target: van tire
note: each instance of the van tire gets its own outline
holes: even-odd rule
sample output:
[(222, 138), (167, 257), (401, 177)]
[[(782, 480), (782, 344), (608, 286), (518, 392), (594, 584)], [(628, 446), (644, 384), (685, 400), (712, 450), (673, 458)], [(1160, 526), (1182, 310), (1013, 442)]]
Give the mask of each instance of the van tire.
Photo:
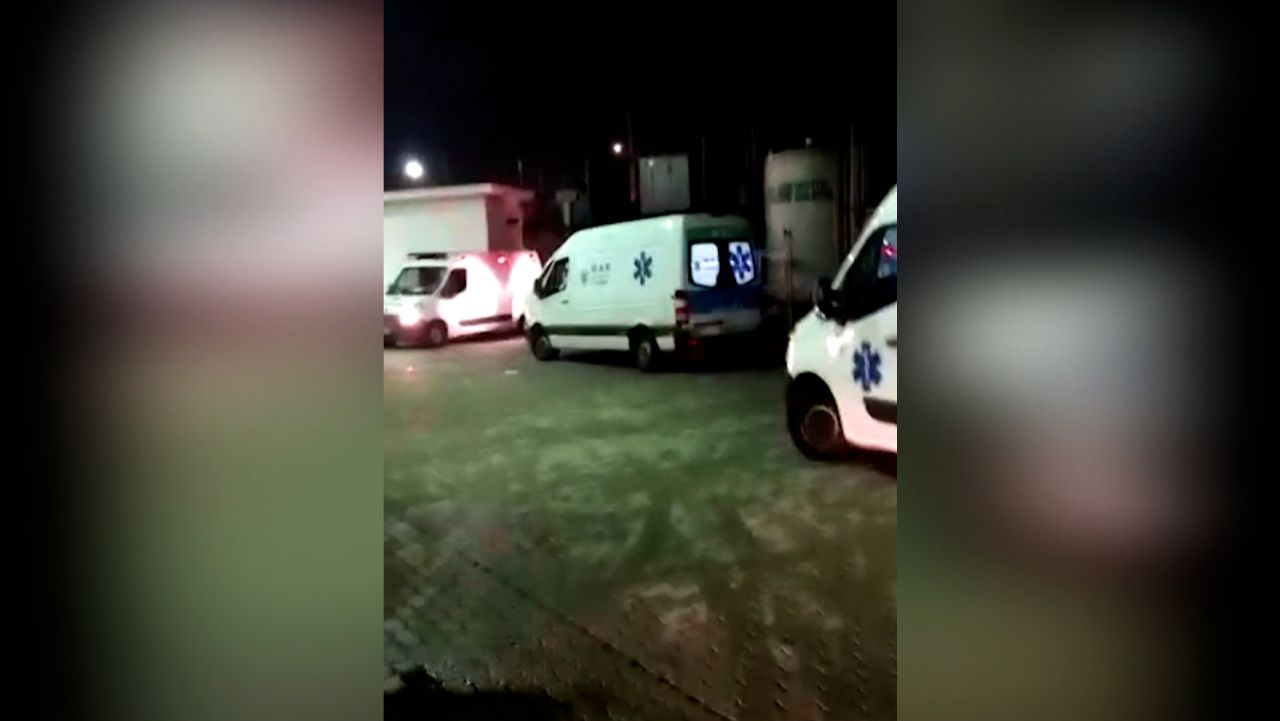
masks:
[(446, 345), (448, 341), (448, 327), (444, 322), (437, 320), (427, 325), (424, 330), (423, 337), (425, 345), (432, 348), (440, 347)]
[(788, 430), (796, 447), (807, 459), (827, 461), (840, 459), (848, 455), (849, 447), (845, 439), (838, 408), (832, 395), (824, 383), (813, 376), (802, 376), (790, 382), (786, 394), (787, 418)]
[(540, 326), (535, 326), (529, 331), (527, 336), (531, 351), (534, 357), (540, 361), (550, 361), (556, 359), (559, 354), (558, 350), (554, 348), (549, 337)]
[(642, 372), (651, 373), (660, 370), (662, 358), (661, 351), (653, 334), (646, 330), (641, 330), (633, 336), (632, 348), (637, 368)]

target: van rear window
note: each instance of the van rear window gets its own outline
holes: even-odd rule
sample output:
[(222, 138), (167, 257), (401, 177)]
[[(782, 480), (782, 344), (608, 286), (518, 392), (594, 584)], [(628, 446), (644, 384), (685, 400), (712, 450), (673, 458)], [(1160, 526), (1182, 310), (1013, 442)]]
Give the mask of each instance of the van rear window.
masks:
[(742, 285), (749, 283), (756, 278), (756, 264), (753, 249), (750, 243), (745, 241), (731, 241), (728, 245), (729, 259), (736, 283)]
[(702, 287), (729, 287), (745, 285), (755, 281), (758, 276), (758, 263), (752, 244), (745, 240), (717, 239), (691, 242), (689, 248), (689, 269), (690, 279), (693, 284)]
[(696, 285), (704, 287), (713, 287), (717, 286), (720, 270), (720, 248), (716, 242), (698, 242), (690, 245), (690, 275), (692, 282)]

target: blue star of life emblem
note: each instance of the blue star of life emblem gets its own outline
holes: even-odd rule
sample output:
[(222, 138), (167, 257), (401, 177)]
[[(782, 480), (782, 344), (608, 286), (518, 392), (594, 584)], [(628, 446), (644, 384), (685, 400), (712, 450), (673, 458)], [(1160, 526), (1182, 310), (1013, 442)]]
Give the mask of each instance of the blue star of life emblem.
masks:
[(643, 251), (639, 255), (634, 261), (634, 267), (633, 278), (639, 281), (641, 285), (644, 285), (647, 279), (652, 278), (652, 264), (653, 258)]
[(754, 274), (754, 262), (753, 255), (749, 247), (743, 246), (739, 246), (734, 248), (729, 257), (730, 265), (736, 279), (739, 284), (746, 282), (752, 278)]
[(853, 358), (853, 379), (862, 386), (864, 392), (870, 391), (872, 387), (880, 384), (883, 379), (880, 369), (881, 359), (879, 352), (874, 350), (868, 342), (863, 342), (855, 352)]

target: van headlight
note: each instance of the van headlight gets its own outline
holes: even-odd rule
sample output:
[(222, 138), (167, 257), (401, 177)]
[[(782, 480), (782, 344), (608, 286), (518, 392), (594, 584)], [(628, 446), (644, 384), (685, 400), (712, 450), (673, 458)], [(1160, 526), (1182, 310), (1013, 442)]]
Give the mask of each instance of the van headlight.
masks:
[(410, 306), (400, 310), (398, 314), (398, 319), (401, 326), (409, 327), (418, 324), (422, 318), (421, 314), (416, 307)]

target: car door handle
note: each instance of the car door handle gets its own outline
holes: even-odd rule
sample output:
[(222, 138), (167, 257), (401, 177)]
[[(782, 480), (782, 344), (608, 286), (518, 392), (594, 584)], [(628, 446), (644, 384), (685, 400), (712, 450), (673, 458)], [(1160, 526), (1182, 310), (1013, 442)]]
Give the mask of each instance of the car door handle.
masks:
[(897, 344), (897, 340), (896, 336), (892, 336), (894, 337), (889, 337), (886, 341), (887, 346), (891, 348), (895, 348), (896, 350)]
[(560, 304), (564, 305), (569, 303), (569, 300), (565, 299), (564, 299), (560, 301)]

